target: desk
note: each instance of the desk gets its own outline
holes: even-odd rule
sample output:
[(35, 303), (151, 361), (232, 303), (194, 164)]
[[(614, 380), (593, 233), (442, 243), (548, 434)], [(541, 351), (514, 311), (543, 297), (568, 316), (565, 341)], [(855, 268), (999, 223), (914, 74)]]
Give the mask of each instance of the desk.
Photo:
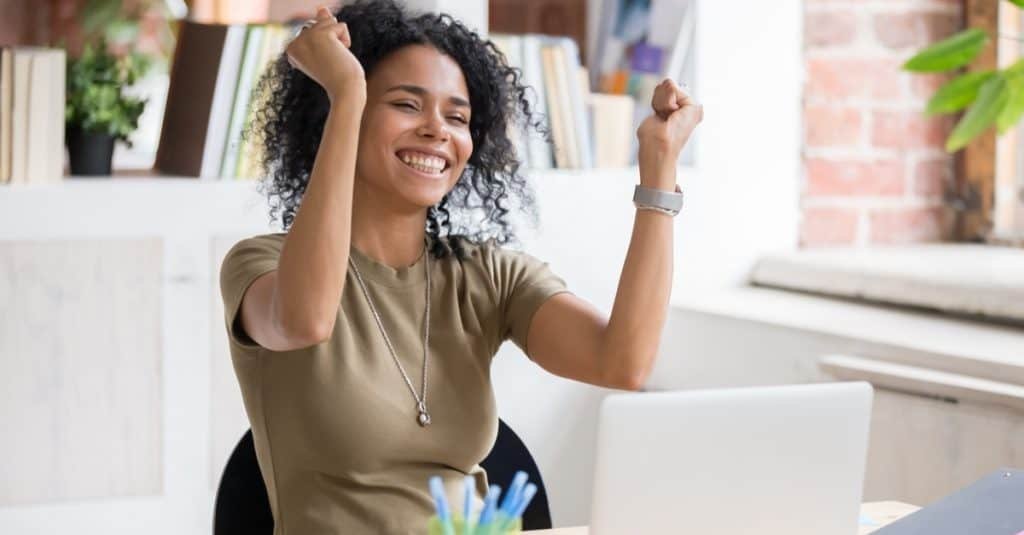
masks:
[[(878, 525), (860, 526), (858, 535), (868, 534), (919, 509), (918, 507), (898, 502), (890, 501), (886, 502), (874, 502), (862, 504), (861, 515), (873, 521)], [(538, 535), (588, 535), (588, 527), (574, 527), (548, 530), (537, 530), (526, 532)]]

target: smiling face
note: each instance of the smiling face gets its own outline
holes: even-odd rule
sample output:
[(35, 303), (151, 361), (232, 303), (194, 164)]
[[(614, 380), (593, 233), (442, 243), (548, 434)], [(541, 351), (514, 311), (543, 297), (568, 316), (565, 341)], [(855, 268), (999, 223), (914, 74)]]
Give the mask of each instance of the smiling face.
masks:
[(367, 98), (362, 120), (356, 167), (356, 178), (389, 203), (426, 208), (438, 203), (457, 182), (473, 149), (469, 126), (470, 115), (469, 94), (461, 69), (452, 58), (427, 45), (412, 45), (396, 50), (378, 63), (367, 80)]

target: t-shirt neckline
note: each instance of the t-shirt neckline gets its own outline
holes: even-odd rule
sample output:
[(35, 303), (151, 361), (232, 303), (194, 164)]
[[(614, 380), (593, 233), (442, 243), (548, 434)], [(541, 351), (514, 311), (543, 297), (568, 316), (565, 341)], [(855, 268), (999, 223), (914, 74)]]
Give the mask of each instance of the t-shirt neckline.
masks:
[(423, 254), (411, 265), (397, 268), (382, 263), (360, 251), (354, 245), (350, 247), (350, 256), (364, 279), (367, 279), (379, 284), (391, 287), (404, 287), (421, 285), (425, 284), (425, 260), (431, 247), (432, 241), (429, 234), (425, 234), (423, 241), (425, 246)]

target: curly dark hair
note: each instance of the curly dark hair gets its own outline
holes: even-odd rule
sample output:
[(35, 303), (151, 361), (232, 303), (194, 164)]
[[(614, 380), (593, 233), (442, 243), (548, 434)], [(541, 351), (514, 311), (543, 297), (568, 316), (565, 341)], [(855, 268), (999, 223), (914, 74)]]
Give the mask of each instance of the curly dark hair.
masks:
[[(463, 172), (452, 190), (436, 205), (429, 208), (425, 232), (434, 238), (431, 254), (438, 259), (453, 253), (460, 258), (465, 258), (464, 239), (476, 243), (494, 239), (500, 245), (518, 241), (509, 215), (514, 211), (528, 216), (526, 221), (536, 227), (538, 219), (534, 193), (520, 171), (521, 163), (509, 134), (513, 128), (538, 131), (550, 141), (550, 132), (531, 110), (519, 69), (513, 67), (492, 41), (484, 39), (448, 14), (410, 14), (392, 0), (359, 0), (336, 9), (334, 18), (347, 24), (351, 37), (351, 49), (368, 78), (377, 64), (389, 54), (406, 45), (425, 44), (452, 58), (460, 67), (466, 80), (472, 112), (469, 127), (474, 149)], [(283, 52), (271, 65), (256, 87), (256, 105), (246, 135), (256, 134), (263, 152), (259, 162), (265, 175), (261, 188), (270, 200), (270, 220), (279, 220), (286, 231), (294, 220), (309, 179), (331, 102), (321, 86), (298, 69), (291, 68)], [(468, 225), (463, 221), (480, 220), (484, 220)]]

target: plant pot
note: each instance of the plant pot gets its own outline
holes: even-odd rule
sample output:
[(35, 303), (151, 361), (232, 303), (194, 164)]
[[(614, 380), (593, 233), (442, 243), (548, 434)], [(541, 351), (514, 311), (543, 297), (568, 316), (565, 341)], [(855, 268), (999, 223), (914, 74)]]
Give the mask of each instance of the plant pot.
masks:
[(69, 153), (71, 175), (82, 175), (87, 176), (110, 175), (115, 139), (112, 135), (102, 132), (94, 132), (84, 131), (79, 127), (73, 127), (69, 125), (66, 129), (66, 141)]

